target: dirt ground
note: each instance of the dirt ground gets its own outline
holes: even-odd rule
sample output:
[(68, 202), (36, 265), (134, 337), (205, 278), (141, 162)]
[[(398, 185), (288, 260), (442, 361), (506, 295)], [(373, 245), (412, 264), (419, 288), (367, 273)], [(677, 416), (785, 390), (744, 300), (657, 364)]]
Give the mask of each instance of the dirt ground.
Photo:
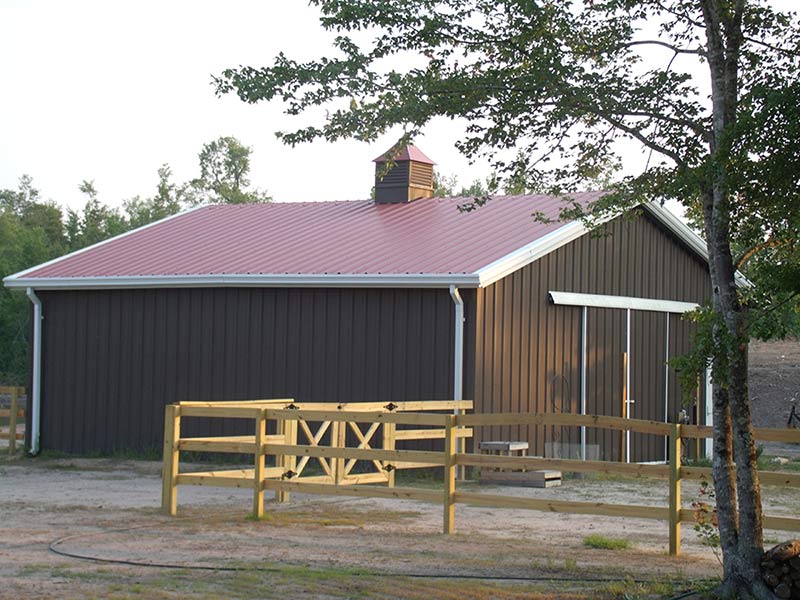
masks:
[[(800, 414), (800, 341), (790, 340), (786, 341), (764, 343), (760, 342), (752, 342), (750, 346), (750, 356), (749, 379), (753, 424), (758, 427), (786, 427), (792, 405)], [(765, 453), (787, 457), (800, 457), (800, 444), (776, 444), (770, 443), (764, 445)]]
[[(159, 515), (160, 485), (159, 463), (105, 459), (19, 459), (0, 462), (0, 503), (3, 525), (0, 531), (0, 598), (262, 597), (374, 598), (668, 597), (718, 573), (718, 563), (709, 549), (701, 545), (691, 528), (684, 526), (682, 557), (667, 556), (667, 528), (664, 522), (457, 506), (455, 537), (441, 536), (441, 507), (407, 500), (346, 499), (295, 495), (289, 504), (268, 503), (266, 519), (258, 523), (247, 518), (252, 493), (239, 489), (180, 487), (178, 519)], [(466, 483), (459, 489), (573, 500), (666, 506), (666, 482), (643, 479), (567, 479), (561, 487), (547, 489), (497, 488)], [(794, 516), (800, 511), (799, 491), (768, 488), (764, 496), (767, 514)], [(599, 550), (584, 546), (584, 538), (593, 534), (629, 541), (629, 549)], [(165, 566), (151, 567), (94, 562), (56, 555), (47, 547), (54, 542), (56, 550), (82, 556)], [(697, 496), (697, 485), (684, 485), (685, 503)], [(418, 479), (402, 483), (431, 487), (437, 483)], [(767, 532), (768, 542), (783, 540), (786, 534)], [(193, 567), (223, 567), (229, 571), (194, 571)]]
[[(703, 586), (720, 571), (712, 551), (701, 544), (691, 527), (683, 526), (683, 556), (669, 558), (666, 522), (456, 506), (456, 536), (441, 536), (441, 507), (407, 500), (353, 499), (294, 495), (290, 504), (268, 503), (264, 521), (248, 519), (252, 492), (237, 489), (180, 487), (178, 519), (160, 515), (160, 463), (103, 459), (0, 458), (0, 598), (420, 598), (604, 598), (672, 597)], [(754, 422), (759, 426), (785, 427), (790, 404), (800, 391), (800, 343), (754, 344), (751, 354), (751, 388)], [(667, 505), (667, 483), (649, 478), (567, 478), (561, 487), (546, 489), (501, 488), (460, 483), (461, 490), (581, 501), (660, 506)], [(800, 511), (800, 490), (764, 487), (765, 515), (796, 516)], [(628, 540), (628, 549), (593, 549), (584, 544), (590, 535)], [(786, 468), (800, 471), (800, 451), (793, 445), (770, 445), (764, 453), (795, 458)], [(685, 507), (698, 497), (697, 484), (689, 481), (682, 490)], [(407, 479), (398, 484), (425, 487), (439, 486), (430, 479)], [(784, 532), (766, 531), (767, 546), (790, 537)], [(84, 557), (61, 556), (56, 551)]]

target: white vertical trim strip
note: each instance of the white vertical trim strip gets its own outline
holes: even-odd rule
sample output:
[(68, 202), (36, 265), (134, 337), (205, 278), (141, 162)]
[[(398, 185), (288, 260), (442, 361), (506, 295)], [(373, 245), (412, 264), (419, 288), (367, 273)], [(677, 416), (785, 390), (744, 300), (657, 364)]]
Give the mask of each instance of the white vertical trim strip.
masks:
[[(626, 309), (626, 351), (627, 355), (626, 370), (625, 376), (627, 393), (626, 400), (626, 418), (631, 419), (631, 381), (630, 377), (631, 369), (631, 308)], [(630, 464), (631, 460), (630, 454), (631, 438), (630, 430), (626, 430), (626, 462)]]
[(35, 455), (39, 453), (40, 445), (41, 385), (41, 374), (42, 336), (41, 332), (43, 315), (41, 301), (31, 287), (25, 291), (34, 306), (33, 341), (33, 359), (31, 401), (31, 422), (30, 445), (30, 454)]
[[(706, 398), (705, 409), (705, 426), (713, 426), (713, 398), (712, 369), (710, 364), (705, 373)], [(707, 459), (713, 457), (713, 439), (707, 438), (705, 442), (706, 456)]]
[[(665, 375), (664, 408), (665, 411), (664, 418), (665, 423), (669, 422), (669, 416), (668, 412), (669, 408), (669, 354), (670, 332), (670, 315), (668, 312), (665, 316), (666, 323), (665, 362)], [(665, 435), (664, 444), (664, 460), (667, 461), (668, 449), (668, 439)]]
[[(581, 415), (586, 415), (587, 405), (587, 400), (586, 396), (587, 390), (587, 367), (588, 355), (587, 350), (588, 346), (587, 341), (587, 328), (588, 308), (584, 306), (582, 309), (582, 337), (581, 360), (580, 400), (581, 404)], [(586, 447), (587, 443), (586, 436), (586, 426), (581, 426), (581, 446), (580, 448), (581, 460), (586, 460)]]
[[(454, 400), (463, 400), (463, 364), (464, 346), (463, 342), (464, 330), (464, 303), (458, 289), (455, 285), (451, 285), (449, 289), (451, 297), (454, 303), (454, 311), (455, 315), (454, 322)], [(464, 438), (457, 436), (456, 443), (456, 451), (463, 454), (465, 443)], [(459, 478), (464, 479), (465, 470), (464, 466), (458, 469)], [(457, 415), (461, 412), (459, 409), (454, 409), (454, 414)]]

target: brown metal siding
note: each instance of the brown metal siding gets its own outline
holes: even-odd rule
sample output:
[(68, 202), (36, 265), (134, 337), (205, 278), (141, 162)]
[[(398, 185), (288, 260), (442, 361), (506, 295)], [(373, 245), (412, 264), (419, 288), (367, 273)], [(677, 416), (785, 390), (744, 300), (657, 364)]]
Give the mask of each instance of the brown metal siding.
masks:
[[(447, 290), (305, 289), (214, 288), (200, 289), (79, 291), (41, 291), (44, 310), (43, 347), (42, 448), (78, 453), (158, 447), (161, 442), (164, 404), (178, 400), (205, 400), (291, 397), (301, 401), (391, 401), (421, 399), (448, 399), (452, 397), (453, 304)], [(188, 435), (237, 432), (235, 421), (204, 421), (187, 425)]]
[[(706, 264), (650, 218), (643, 215), (633, 219), (617, 219), (608, 225), (606, 237), (584, 236), (476, 293), (475, 399), (477, 412), (580, 412), (581, 308), (550, 305), (547, 294), (551, 290), (699, 302), (709, 297), (709, 283)], [(624, 310), (588, 309), (587, 413), (621, 415), (622, 375), (622, 354), (625, 350), (626, 315)], [(664, 420), (666, 314), (632, 311), (631, 378), (632, 417)], [(544, 427), (527, 429), (496, 427), (476, 431), (476, 439), (528, 439), (531, 453), (543, 456), (548, 442), (580, 443), (578, 429)], [(663, 460), (663, 438), (636, 434), (632, 439), (632, 460)], [(620, 433), (589, 429), (586, 442), (601, 446), (601, 459), (619, 459), (621, 440)], [(688, 349), (690, 324), (674, 315), (670, 317), (670, 357)], [(674, 420), (682, 403), (675, 373), (670, 373), (669, 420)]]

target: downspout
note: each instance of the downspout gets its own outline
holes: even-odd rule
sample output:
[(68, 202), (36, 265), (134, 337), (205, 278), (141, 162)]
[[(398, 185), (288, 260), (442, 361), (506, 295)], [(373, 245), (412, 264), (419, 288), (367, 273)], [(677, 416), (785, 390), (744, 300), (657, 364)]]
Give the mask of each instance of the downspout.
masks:
[(42, 306), (41, 301), (36, 294), (33, 288), (28, 287), (25, 293), (31, 301), (34, 309), (33, 354), (33, 371), (31, 396), (32, 400), (31, 405), (31, 424), (30, 447), (29, 453), (33, 456), (38, 454), (40, 449), (40, 435), (41, 393), (40, 389), (41, 383), (41, 334)]
[[(464, 302), (460, 295), (458, 288), (454, 285), (450, 285), (449, 291), (454, 304), (455, 311), (454, 332), (454, 400), (459, 401), (463, 399), (463, 372), (464, 344), (463, 340), (464, 328)], [(457, 453), (464, 453), (464, 438), (457, 436), (456, 443), (456, 449)], [(459, 480), (464, 478), (463, 466), (458, 469)], [(460, 409), (454, 409), (454, 414), (460, 414)]]

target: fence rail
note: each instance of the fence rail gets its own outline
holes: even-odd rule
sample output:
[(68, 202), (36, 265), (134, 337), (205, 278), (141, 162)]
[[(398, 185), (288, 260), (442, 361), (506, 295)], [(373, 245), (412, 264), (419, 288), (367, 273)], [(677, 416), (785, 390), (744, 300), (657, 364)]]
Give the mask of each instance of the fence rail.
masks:
[(10, 396), (10, 405), (8, 409), (0, 409), (0, 419), (8, 420), (8, 430), (0, 429), (0, 439), (8, 439), (8, 453), (14, 455), (17, 449), (17, 440), (24, 440), (24, 434), (18, 431), (18, 425), (25, 422), (25, 410), (19, 407), (19, 398), (25, 396), (25, 387), (4, 386), (0, 386), (0, 395), (5, 395)]
[[(471, 401), (446, 401), (387, 404), (374, 403), (334, 405), (312, 403), (301, 406), (287, 399), (231, 403), (181, 403), (167, 406), (165, 426), (163, 509), (174, 516), (177, 509), (177, 485), (182, 484), (245, 487), (254, 489), (254, 516), (263, 515), (263, 490), (274, 490), (279, 501), (287, 501), (291, 492), (347, 496), (410, 499), (443, 504), (443, 533), (454, 533), (456, 504), (668, 521), (670, 555), (680, 555), (681, 523), (695, 521), (694, 511), (681, 507), (681, 481), (711, 478), (711, 469), (681, 465), (682, 440), (712, 437), (712, 428), (592, 415), (542, 414), (532, 413), (458, 414), (473, 407)], [(472, 436), (473, 428), (492, 425), (554, 425), (588, 427), (664, 435), (668, 438), (669, 464), (661, 465), (475, 454), (459, 451), (460, 439)], [(529, 470), (542, 469), (642, 476), (668, 480), (669, 506), (663, 507), (528, 498), (461, 491), (457, 490), (456, 469), (463, 466)], [(182, 416), (245, 418), (255, 421), (255, 436), (180, 438), (180, 420)], [(253, 455), (254, 469), (179, 473), (179, 452), (185, 450), (209, 452), (241, 452)], [(442, 491), (394, 486), (394, 472), (399, 468), (443, 467), (444, 482)], [(800, 443), (800, 430), (754, 429), (755, 439)], [(800, 487), (800, 474), (764, 471), (758, 474), (763, 484)], [(397, 450), (398, 440), (444, 439), (444, 451)], [(799, 518), (764, 516), (764, 527), (800, 532)], [(324, 475), (301, 476), (303, 468), (311, 458), (319, 461)], [(373, 464), (374, 472), (355, 474), (351, 471), (357, 460)], [(345, 434), (349, 427), (356, 436), (358, 447), (347, 447)], [(276, 421), (278, 434), (266, 435), (266, 421)], [(378, 427), (382, 427), (381, 448), (372, 448)], [(447, 410), (457, 414), (435, 414), (419, 412), (424, 409)], [(275, 456), (275, 467), (265, 467), (266, 456)], [(426, 429), (397, 429), (397, 425), (430, 427)], [(308, 443), (298, 444), (298, 431), (303, 431)], [(321, 443), (326, 432), (331, 440), (327, 446)], [(308, 424), (322, 423), (315, 433)], [(389, 484), (385, 488), (366, 484), (373, 483)]]

